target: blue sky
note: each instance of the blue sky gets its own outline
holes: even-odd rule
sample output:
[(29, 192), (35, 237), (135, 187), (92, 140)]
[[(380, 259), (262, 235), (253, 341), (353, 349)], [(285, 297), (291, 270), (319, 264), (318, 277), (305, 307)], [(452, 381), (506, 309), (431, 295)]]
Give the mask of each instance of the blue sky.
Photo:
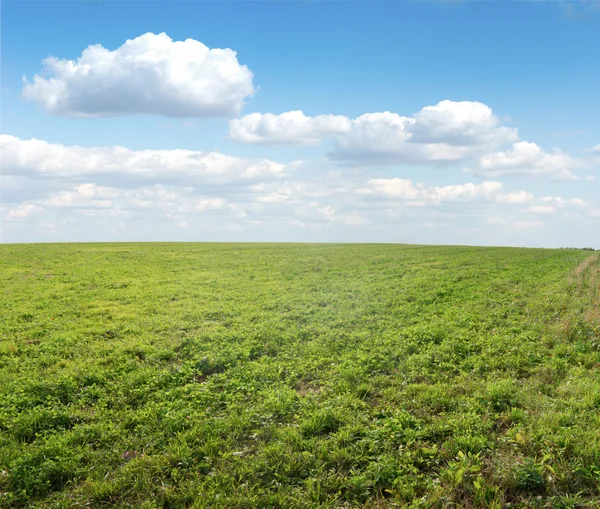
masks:
[[(600, 247), (600, 93), (600, 10), (591, 2), (246, 2), (3, 2), (2, 7), (2, 241), (160, 240), (355, 241)], [(89, 45), (101, 45), (106, 51), (74, 70), (58, 75), (58, 69), (42, 71), (46, 56), (74, 63)], [(212, 50), (230, 48), (236, 54), (221, 61), (217, 76), (197, 57), (198, 45), (178, 46), (174, 41), (195, 40)], [(113, 60), (127, 40), (135, 40), (136, 56)], [(162, 47), (159, 57), (148, 51), (158, 43)], [(183, 161), (176, 154), (181, 148), (190, 151)], [(51, 95), (60, 89), (58, 107)], [(113, 149), (126, 146), (128, 156)], [(188, 59), (183, 68), (170, 65)]]

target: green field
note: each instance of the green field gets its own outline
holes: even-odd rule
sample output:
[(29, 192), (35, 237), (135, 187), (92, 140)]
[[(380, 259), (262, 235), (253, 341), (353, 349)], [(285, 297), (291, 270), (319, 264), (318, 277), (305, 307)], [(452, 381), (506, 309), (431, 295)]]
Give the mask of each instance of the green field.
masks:
[(0, 507), (380, 507), (598, 507), (600, 494), (600, 258), (597, 253), (579, 250), (368, 245), (270, 244), (139, 244), (1, 245), (0, 256)]

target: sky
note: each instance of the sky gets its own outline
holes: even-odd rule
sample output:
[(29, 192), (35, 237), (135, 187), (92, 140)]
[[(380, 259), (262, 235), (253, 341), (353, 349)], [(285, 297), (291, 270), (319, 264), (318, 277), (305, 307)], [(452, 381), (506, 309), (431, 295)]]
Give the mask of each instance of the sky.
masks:
[(600, 2), (524, 1), (268, 1), (256, 2), (66, 1), (2, 1), (0, 160), (0, 230), (2, 242), (145, 241), (374, 242), (600, 248)]

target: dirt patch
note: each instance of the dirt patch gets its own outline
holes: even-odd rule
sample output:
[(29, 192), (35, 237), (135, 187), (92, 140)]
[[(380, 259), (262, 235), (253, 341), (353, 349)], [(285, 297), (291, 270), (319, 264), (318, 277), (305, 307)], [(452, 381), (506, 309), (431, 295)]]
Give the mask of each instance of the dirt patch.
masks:
[(600, 269), (593, 270), (593, 266), (597, 264), (600, 260), (600, 254), (593, 254), (588, 257), (584, 260), (573, 270), (572, 279), (580, 279), (585, 276), (585, 273), (590, 270), (592, 276), (597, 278), (599, 273), (600, 273)]
[(562, 329), (562, 336), (569, 338), (573, 336), (582, 325), (596, 329), (600, 326), (600, 253), (595, 253), (582, 261), (571, 273), (569, 277), (569, 282), (576, 285), (575, 295), (585, 300), (583, 301), (585, 308), (576, 316), (565, 317), (560, 324)]
[(318, 394), (323, 390), (320, 386), (303, 381), (301, 381), (296, 384), (295, 389), (300, 396), (305, 396), (309, 394)]
[(565, 341), (569, 343), (576, 340), (583, 330), (588, 328), (595, 329), (600, 326), (600, 253), (594, 253), (584, 259), (566, 275), (567, 284), (565, 289), (571, 303), (563, 303), (560, 315), (550, 325), (551, 329), (543, 344), (552, 350), (556, 345)]

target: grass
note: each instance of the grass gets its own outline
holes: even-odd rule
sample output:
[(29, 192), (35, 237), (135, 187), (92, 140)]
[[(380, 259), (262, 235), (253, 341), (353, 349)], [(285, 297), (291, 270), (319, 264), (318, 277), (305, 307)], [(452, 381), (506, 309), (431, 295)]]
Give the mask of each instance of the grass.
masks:
[(191, 244), (0, 245), (0, 507), (282, 507), (553, 507), (598, 507), (600, 493), (600, 259), (597, 254), (576, 250), (362, 245)]

